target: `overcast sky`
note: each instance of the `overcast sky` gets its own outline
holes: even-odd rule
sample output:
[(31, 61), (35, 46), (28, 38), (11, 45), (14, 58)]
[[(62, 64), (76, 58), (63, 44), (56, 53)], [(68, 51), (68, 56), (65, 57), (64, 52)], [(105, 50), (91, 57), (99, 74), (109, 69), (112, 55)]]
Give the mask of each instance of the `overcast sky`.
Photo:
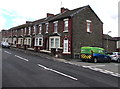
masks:
[(104, 24), (103, 28), (104, 32), (104, 34), (107, 34), (108, 31), (112, 31), (112, 32), (108, 34), (114, 37), (118, 36), (118, 4), (119, 0), (1, 0), (0, 3), (0, 30), (4, 29), (8, 29), (14, 27), (12, 26), (17, 26), (21, 24), (23, 24), (27, 21), (31, 21), (39, 19), (46, 17), (46, 13), (51, 13), (56, 14), (60, 13), (60, 8), (63, 7), (67, 8), (71, 10), (77, 8), (87, 5), (90, 5), (91, 7), (102, 21)]

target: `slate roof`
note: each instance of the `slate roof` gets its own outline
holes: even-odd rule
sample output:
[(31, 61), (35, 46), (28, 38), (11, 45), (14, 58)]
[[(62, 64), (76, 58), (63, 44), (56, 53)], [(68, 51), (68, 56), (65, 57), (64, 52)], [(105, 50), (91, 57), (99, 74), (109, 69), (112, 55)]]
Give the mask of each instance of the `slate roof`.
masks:
[(69, 10), (65, 12), (58, 14), (51, 19), (49, 20), (52, 21), (65, 18), (70, 17), (71, 17), (78, 12), (82, 11), (84, 9), (90, 5), (86, 5), (88, 6), (81, 7), (73, 10)]
[(60, 19), (69, 18), (67, 17), (72, 17), (78, 13), (79, 13), (83, 10), (87, 8), (90, 8), (91, 10), (102, 23), (103, 23), (95, 13), (91, 8), (89, 5), (87, 5), (85, 6), (71, 10), (69, 10), (65, 12), (57, 14), (53, 16), (51, 16), (44, 18), (33, 21), (30, 22), (28, 21), (29, 22), (15, 27), (10, 28), (13, 29), (18, 29), (26, 26), (30, 26), (35, 24), (36, 25), (37, 25), (41, 23), (45, 23), (58, 20)]
[(91, 10), (99, 20), (102, 24), (103, 23), (97, 15), (92, 9), (89, 5), (85, 5), (87, 6), (80, 7), (72, 10), (69, 10), (65, 12), (58, 14), (48, 21), (53, 21), (66, 18), (68, 17), (72, 17), (78, 13), (79, 13), (83, 10), (87, 8), (90, 8)]

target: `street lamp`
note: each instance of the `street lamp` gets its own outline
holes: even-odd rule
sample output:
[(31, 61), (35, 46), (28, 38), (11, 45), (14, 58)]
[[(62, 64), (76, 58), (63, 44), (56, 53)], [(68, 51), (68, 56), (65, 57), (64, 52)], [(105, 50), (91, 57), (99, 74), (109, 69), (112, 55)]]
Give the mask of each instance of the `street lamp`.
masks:
[(112, 32), (110, 31), (108, 31), (107, 36), (107, 53), (108, 51), (108, 34)]

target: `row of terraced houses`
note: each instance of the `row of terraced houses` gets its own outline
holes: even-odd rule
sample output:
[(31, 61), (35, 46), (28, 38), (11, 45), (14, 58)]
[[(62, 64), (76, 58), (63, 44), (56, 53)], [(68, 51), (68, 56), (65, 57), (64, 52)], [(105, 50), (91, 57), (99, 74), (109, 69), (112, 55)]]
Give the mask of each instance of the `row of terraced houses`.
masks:
[[(95, 46), (105, 48), (105, 41), (103, 33), (103, 23), (93, 10), (91, 8), (89, 5), (72, 10), (70, 10), (66, 8), (62, 8), (60, 9), (60, 13), (55, 15), (50, 13), (47, 13), (47, 16), (44, 18), (34, 21), (26, 21), (26, 23), (15, 27), (13, 27), (7, 30), (2, 30), (2, 40), (5, 41), (9, 42), (12, 46), (19, 48), (22, 48), (28, 50), (32, 50), (42, 52), (54, 53), (54, 51), (57, 51), (60, 57), (72, 57), (76, 54), (80, 52), (80, 47), (85, 46)], [(116, 49), (116, 40), (113, 40), (109, 43), (112, 43), (113, 48), (108, 50), (112, 51), (115, 51)]]

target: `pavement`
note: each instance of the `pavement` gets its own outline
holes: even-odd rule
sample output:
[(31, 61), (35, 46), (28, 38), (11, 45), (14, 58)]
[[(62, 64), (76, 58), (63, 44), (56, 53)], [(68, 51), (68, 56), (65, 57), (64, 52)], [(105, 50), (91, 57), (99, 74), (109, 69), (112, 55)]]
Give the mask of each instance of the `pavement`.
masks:
[(73, 62), (77, 61), (76, 62), (81, 60), (79, 59), (66, 59), (58, 58), (54, 56), (51, 56), (51, 55), (44, 52), (36, 52), (32, 50), (26, 50), (17, 48), (13, 48), (12, 46), (11, 50), (12, 49), (24, 52), (24, 53), (28, 53), (38, 56), (49, 59), (57, 60), (58, 61), (65, 62), (72, 61), (70, 62), (75, 61)]

